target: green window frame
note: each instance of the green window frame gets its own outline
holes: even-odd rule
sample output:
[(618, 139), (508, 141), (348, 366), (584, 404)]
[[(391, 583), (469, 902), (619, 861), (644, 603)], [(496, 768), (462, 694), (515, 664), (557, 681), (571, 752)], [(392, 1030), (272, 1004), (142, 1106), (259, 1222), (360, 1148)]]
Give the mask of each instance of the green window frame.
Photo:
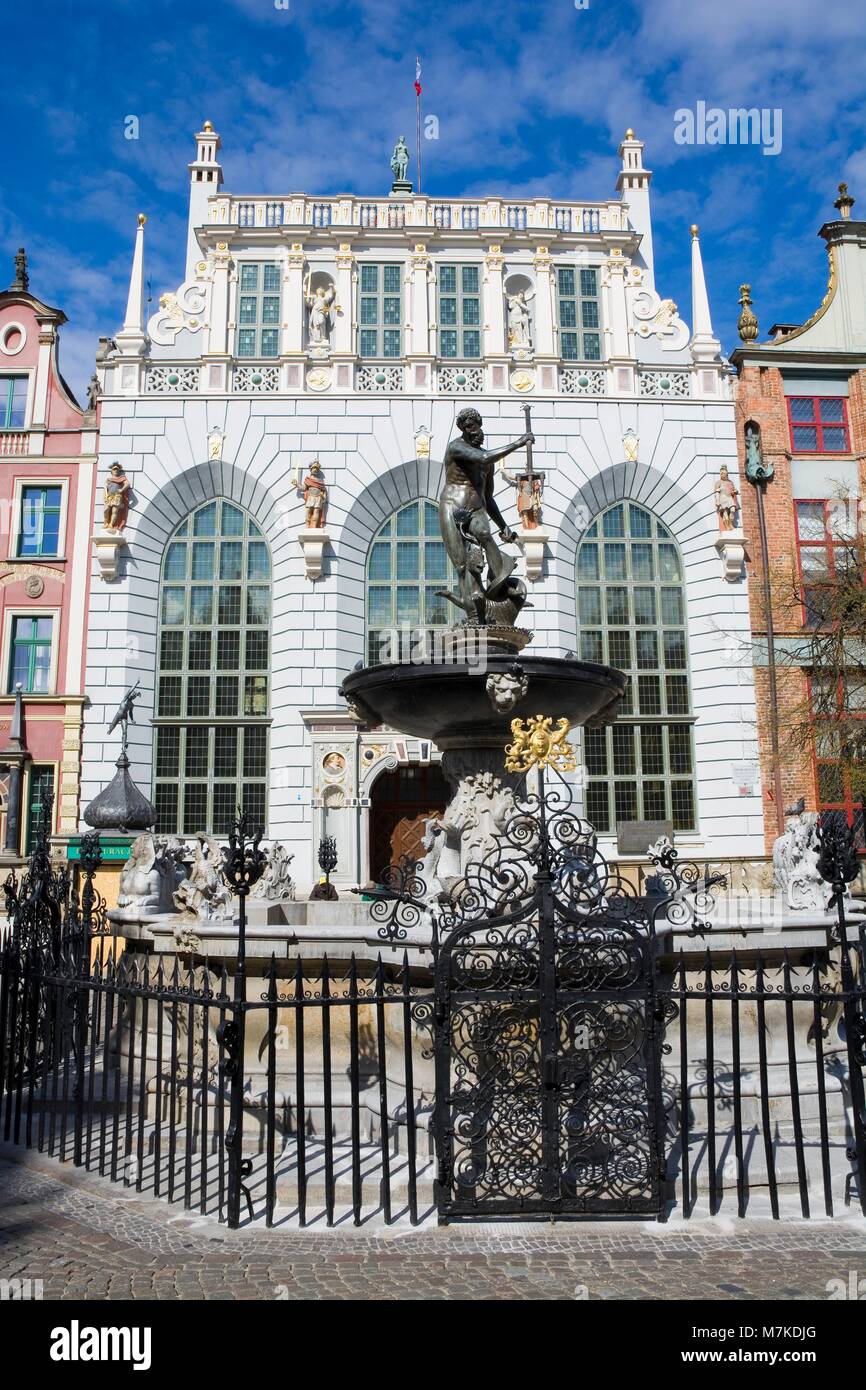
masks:
[(681, 552), (670, 532), (651, 512), (635, 503), (624, 501), (607, 508), (586, 531), (577, 553), (577, 622), (580, 659), (620, 668), (631, 678), (616, 725), (609, 728), (583, 730), (587, 817), (599, 833), (615, 833), (618, 822), (634, 820), (672, 820), (675, 832), (696, 830), (696, 798), (686, 616), (686, 599)]
[(389, 633), (409, 634), (412, 641), (420, 640), (425, 633), (450, 626), (456, 612), (436, 590), (455, 587), (456, 575), (446, 553), (439, 526), (438, 505), (433, 501), (422, 499), (408, 504), (391, 515), (376, 533), (368, 553), (366, 573), (367, 647), (369, 665), (391, 659)]
[(0, 430), (20, 430), (25, 427), (28, 386), (28, 377), (24, 375), (5, 375), (0, 375)]
[(601, 318), (599, 288), (599, 273), (597, 267), (559, 266), (557, 270), (557, 306), (560, 341), (560, 355), (563, 360), (596, 362), (601, 360)]
[(21, 492), (17, 548), (17, 555), (22, 558), (41, 557), (56, 557), (60, 555), (60, 521), (62, 506), (62, 489), (60, 485), (27, 484), (22, 487)]
[(55, 768), (53, 764), (33, 764), (30, 769), (28, 781), (26, 817), (24, 831), (24, 855), (30, 853), (41, 814), (49, 796), (53, 797), (55, 790)]
[(281, 298), (281, 272), (278, 263), (245, 261), (239, 264), (236, 321), (236, 357), (247, 359), (276, 359), (280, 352)]
[(27, 614), (12, 616), (7, 692), (13, 693), (19, 683), (24, 694), (49, 694), (54, 623), (53, 616)]
[(476, 360), (481, 358), (481, 268), (479, 264), (442, 264), (437, 269), (437, 315), (440, 358), (451, 360), (455, 359)]
[(401, 359), (402, 355), (402, 342), (403, 302), (402, 295), (403, 267), (401, 263), (384, 263), (362, 262), (360, 268), (358, 345), (359, 356), (364, 359), (383, 360)]
[(271, 600), (271, 557), (265, 537), (245, 511), (224, 499), (215, 499), (194, 510), (174, 532), (163, 554), (160, 585), (153, 769), (154, 798), (159, 833), (224, 835), (239, 804), (253, 820), (266, 826), (267, 810)]

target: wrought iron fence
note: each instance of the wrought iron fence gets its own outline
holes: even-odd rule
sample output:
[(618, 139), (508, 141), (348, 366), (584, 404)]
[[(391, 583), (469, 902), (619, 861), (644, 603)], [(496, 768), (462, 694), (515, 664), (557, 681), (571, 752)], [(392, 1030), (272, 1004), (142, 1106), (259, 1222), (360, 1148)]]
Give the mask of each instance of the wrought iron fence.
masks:
[[(135, 1188), (238, 1225), (244, 1213), (274, 1222), (361, 1222), (372, 1212), (416, 1222), (436, 1204), (441, 1216), (485, 1214), (500, 1194), (506, 1210), (574, 1214), (624, 1209), (663, 1216), (674, 1200), (681, 1213), (836, 1213), (845, 1202), (866, 1209), (865, 929), (848, 918), (843, 890), (859, 867), (841, 830), (823, 835), (822, 872), (833, 886), (836, 921), (824, 945), (793, 951), (705, 952), (704, 900), (713, 885), (668, 854), (658, 866), (664, 892), (641, 897), (606, 871), (588, 828), (551, 814), (541, 801), (514, 822), (511, 850), (482, 866), (459, 902), (451, 895), (433, 921), (434, 970), (404, 952), (407, 928), (428, 905), (415, 863), (396, 869), (372, 907), (385, 953), (335, 969), (326, 961), (272, 959), (263, 975), (246, 974), (246, 897), (262, 868), (258, 834), (237, 823), (225, 857), (225, 875), (237, 897), (238, 956), (220, 966), (119, 953), (93, 880), (99, 863), (98, 841), (88, 842), (78, 875), (53, 868), (45, 821), (24, 881), (6, 884), (11, 930), (0, 950), (0, 1135), (36, 1148)], [(514, 1092), (525, 1115), (547, 1116), (530, 1141), (499, 1103)], [(687, 954), (671, 955), (670, 915), (694, 924)], [(640, 1205), (621, 1194), (640, 1187)]]

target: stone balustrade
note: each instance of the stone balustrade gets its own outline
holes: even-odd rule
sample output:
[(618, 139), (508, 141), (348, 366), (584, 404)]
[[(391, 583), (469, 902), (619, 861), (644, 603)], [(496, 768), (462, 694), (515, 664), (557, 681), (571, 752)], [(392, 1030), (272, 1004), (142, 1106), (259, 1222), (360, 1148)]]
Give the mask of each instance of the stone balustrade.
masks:
[(301, 197), (234, 197), (227, 195), (211, 199), (209, 223), (248, 229), (255, 228), (296, 227), (393, 230), (497, 230), (582, 235), (628, 230), (626, 216), (618, 200), (605, 203), (558, 203), (549, 199), (536, 199), (516, 204), (496, 197), (469, 203), (461, 199), (436, 200), (410, 195), (404, 198), (360, 199), (345, 197), (324, 200)]

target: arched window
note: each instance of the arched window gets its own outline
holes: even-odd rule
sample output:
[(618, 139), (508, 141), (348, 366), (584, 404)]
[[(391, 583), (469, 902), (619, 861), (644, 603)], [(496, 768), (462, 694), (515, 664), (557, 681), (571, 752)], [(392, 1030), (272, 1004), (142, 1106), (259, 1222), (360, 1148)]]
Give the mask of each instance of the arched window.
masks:
[(584, 760), (588, 774), (586, 816), (599, 832), (615, 833), (618, 822), (637, 820), (671, 820), (677, 832), (696, 829), (690, 690), (687, 662), (685, 596), (681, 557), (671, 534), (648, 510), (634, 503), (620, 502), (603, 512), (585, 533), (577, 555), (577, 611), (580, 659), (608, 664), (627, 673), (631, 679), (618, 722), (612, 728), (584, 730)]
[(154, 794), (159, 832), (189, 835), (202, 830), (224, 836), (238, 804), (263, 825), (266, 821), (268, 750), (271, 555), (261, 532), (243, 510), (224, 500), (214, 500), (195, 510), (175, 531), (165, 549), (161, 568), (154, 757)]
[(455, 578), (440, 535), (438, 509), (434, 502), (422, 500), (408, 504), (390, 517), (379, 530), (369, 551), (367, 567), (367, 661), (371, 664), (390, 659), (391, 633), (418, 633), (419, 629), (441, 629), (460, 618), (460, 612), (435, 592), (445, 587), (454, 588)]

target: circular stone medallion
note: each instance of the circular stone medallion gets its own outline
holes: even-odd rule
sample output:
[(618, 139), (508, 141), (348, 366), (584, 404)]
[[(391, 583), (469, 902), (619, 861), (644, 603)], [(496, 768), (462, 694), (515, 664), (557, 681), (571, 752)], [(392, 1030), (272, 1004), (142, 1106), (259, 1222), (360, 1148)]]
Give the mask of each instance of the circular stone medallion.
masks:
[(29, 574), (24, 583), (24, 588), (27, 596), (34, 599), (40, 597), (44, 591), (44, 582), (41, 576), (37, 574)]

